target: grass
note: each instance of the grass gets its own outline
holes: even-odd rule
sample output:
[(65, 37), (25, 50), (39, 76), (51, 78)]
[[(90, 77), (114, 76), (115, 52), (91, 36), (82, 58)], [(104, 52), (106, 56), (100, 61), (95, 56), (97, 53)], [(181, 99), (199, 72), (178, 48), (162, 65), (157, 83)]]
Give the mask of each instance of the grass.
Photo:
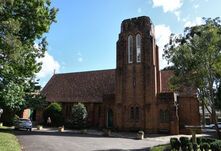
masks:
[(156, 146), (150, 149), (150, 151), (169, 151), (170, 149), (170, 145), (168, 144), (164, 144), (166, 145), (162, 145)]
[(12, 130), (7, 127), (0, 127), (0, 151), (21, 151), (21, 149), (19, 148), (21, 148), (16, 137), (13, 133)]

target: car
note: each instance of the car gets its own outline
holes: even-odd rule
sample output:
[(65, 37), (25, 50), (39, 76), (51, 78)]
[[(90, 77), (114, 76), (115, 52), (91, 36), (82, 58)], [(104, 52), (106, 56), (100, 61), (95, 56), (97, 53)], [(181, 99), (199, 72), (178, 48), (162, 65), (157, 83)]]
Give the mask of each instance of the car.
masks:
[(30, 119), (19, 118), (19, 119), (15, 121), (15, 129), (17, 130), (21, 129), (25, 129), (29, 131), (33, 130), (32, 129), (32, 123)]
[[(208, 125), (208, 129), (209, 128), (215, 129), (215, 124), (212, 124)], [(218, 124), (218, 128), (221, 129), (221, 122), (216, 123)]]

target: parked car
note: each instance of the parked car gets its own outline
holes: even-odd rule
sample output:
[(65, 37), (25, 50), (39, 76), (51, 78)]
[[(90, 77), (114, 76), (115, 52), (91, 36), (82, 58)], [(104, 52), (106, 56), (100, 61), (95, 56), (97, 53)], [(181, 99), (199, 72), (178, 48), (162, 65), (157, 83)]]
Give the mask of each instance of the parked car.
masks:
[(32, 129), (32, 123), (30, 119), (19, 118), (19, 119), (15, 121), (15, 129), (25, 129), (31, 131)]
[[(215, 129), (215, 124), (211, 124), (209, 125), (205, 126), (208, 128)], [(216, 123), (218, 124), (218, 128), (221, 129), (221, 122)]]

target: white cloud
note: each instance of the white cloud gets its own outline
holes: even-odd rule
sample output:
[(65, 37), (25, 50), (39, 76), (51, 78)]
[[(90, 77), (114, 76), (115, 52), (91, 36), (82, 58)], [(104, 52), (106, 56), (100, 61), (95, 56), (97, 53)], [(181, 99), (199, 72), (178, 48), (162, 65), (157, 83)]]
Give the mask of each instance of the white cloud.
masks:
[(203, 24), (204, 22), (202, 18), (200, 17), (196, 17), (195, 20), (191, 21), (186, 21), (184, 25), (184, 27), (190, 27)]
[(43, 78), (47, 76), (51, 75), (55, 72), (53, 71), (59, 72), (60, 66), (59, 62), (55, 60), (53, 56), (52, 56), (47, 52), (45, 52), (45, 54), (44, 58), (40, 58), (38, 61), (38, 62), (42, 62), (42, 68), (38, 74), (37, 72), (37, 78)]
[(183, 3), (182, 4), (182, 0), (170, 0), (168, 3), (168, 0), (152, 0), (153, 4), (153, 7), (162, 7), (164, 12), (173, 12), (177, 10), (181, 7)]
[(160, 25), (156, 25), (155, 28), (155, 32), (157, 44), (159, 47), (159, 55), (160, 65), (160, 69), (164, 68), (164, 67), (168, 66), (167, 62), (165, 59), (164, 61), (162, 57), (164, 45), (168, 43), (169, 42), (169, 38), (172, 32), (171, 31), (170, 27), (163, 24)]

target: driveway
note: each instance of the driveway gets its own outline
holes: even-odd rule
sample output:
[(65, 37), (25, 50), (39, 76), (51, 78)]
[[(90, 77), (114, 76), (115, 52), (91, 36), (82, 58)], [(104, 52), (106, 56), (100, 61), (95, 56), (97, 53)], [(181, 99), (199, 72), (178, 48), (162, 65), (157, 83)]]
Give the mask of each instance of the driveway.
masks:
[(24, 151), (99, 151), (112, 150), (110, 151), (117, 150), (148, 150), (148, 148), (161, 144), (165, 144), (169, 142), (170, 137), (166, 136), (156, 137), (149, 137), (142, 140), (137, 140), (133, 138), (137, 135), (134, 133), (113, 133), (114, 137), (104, 137), (98, 132), (88, 131), (89, 134), (80, 134), (76, 132), (72, 131), (66, 131), (61, 133), (54, 130), (37, 131), (35, 130), (31, 132), (23, 131), (16, 131), (15, 133), (21, 144)]

